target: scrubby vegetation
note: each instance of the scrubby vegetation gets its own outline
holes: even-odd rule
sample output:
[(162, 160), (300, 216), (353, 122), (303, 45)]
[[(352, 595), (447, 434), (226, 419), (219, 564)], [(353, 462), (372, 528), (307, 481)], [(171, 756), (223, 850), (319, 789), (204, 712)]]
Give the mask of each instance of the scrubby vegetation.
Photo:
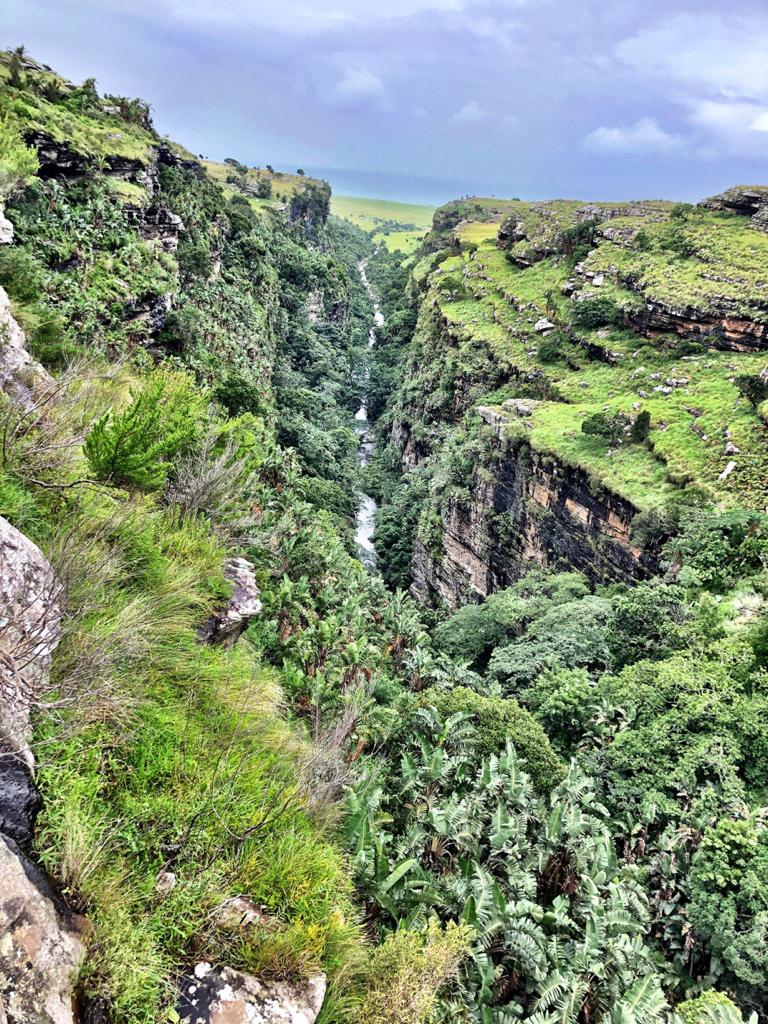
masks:
[[(768, 878), (764, 800), (768, 750), (768, 576), (759, 353), (734, 353), (670, 332), (638, 334), (634, 286), (652, 293), (662, 259), (686, 280), (724, 230), (748, 290), (756, 281), (754, 232), (735, 216), (652, 204), (613, 217), (642, 276), (607, 280), (600, 203), (576, 218), (576, 204), (464, 199), (438, 212), (419, 261), (404, 262), (352, 224), (329, 217), (324, 183), (228, 161), (207, 169), (154, 133), (146, 105), (70, 86), (26, 57), (3, 55), (0, 154), (15, 242), (0, 249), (0, 276), (31, 349), (52, 376), (26, 380), (30, 409), (1, 396), (0, 513), (42, 547), (62, 581), (65, 621), (50, 683), (35, 709), (35, 751), (43, 803), (33, 850), (71, 906), (91, 921), (77, 996), (118, 1024), (175, 1021), (176, 981), (200, 959), (291, 982), (325, 971), (330, 982), (319, 1024), (511, 1024), (733, 1024), (765, 1006)], [(519, 565), (518, 579), (461, 608), (420, 608), (406, 593), (416, 540), (438, 561), (445, 549), (444, 510), (493, 482), (508, 452), (477, 408), (496, 414), (503, 436), (587, 473), (591, 485), (635, 503), (634, 541), (657, 552), (656, 577), (601, 583), (567, 565)], [(381, 502), (376, 531), (380, 575), (366, 573), (350, 539), (359, 481), (354, 415), (364, 391), (379, 447), (364, 488)], [(235, 645), (206, 643), (206, 623), (232, 592), (224, 567), (233, 553), (249, 559), (263, 607)], [(225, 899), (245, 894), (265, 910), (255, 927), (221, 929), (213, 912)], [(67, 171), (39, 168), (30, 140), (40, 132), (66, 146)], [(372, 309), (356, 268), (364, 258), (386, 320), (364, 365)], [(725, 441), (740, 449), (739, 471), (722, 476)], [(593, 295), (570, 285), (591, 266)], [(752, 292), (743, 299), (750, 316), (763, 315)], [(499, 514), (494, 535), (512, 541)]]

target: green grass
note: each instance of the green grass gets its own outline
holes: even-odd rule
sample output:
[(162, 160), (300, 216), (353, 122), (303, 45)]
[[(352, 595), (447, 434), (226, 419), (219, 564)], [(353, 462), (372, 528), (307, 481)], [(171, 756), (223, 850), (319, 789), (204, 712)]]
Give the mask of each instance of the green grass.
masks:
[(358, 227), (370, 233), (374, 241), (382, 243), (391, 251), (400, 250), (409, 256), (417, 250), (423, 238), (431, 226), (435, 207), (430, 206), (359, 197), (341, 196), (334, 194), (331, 200), (331, 212), (338, 217), (349, 220)]
[[(623, 327), (576, 331), (584, 346), (566, 342), (558, 359), (543, 364), (537, 354), (541, 338), (534, 325), (542, 316), (566, 327), (573, 305), (561, 289), (575, 269), (563, 258), (544, 258), (526, 268), (513, 263), (496, 247), (495, 238), (480, 238), (486, 225), (475, 221), (458, 227), (459, 238), (479, 244), (475, 254), (450, 257), (433, 270), (427, 258), (416, 269), (422, 279), (429, 277), (431, 295), (462, 353), (481, 343), (512, 380), (505, 393), (514, 397), (516, 376), (539, 375), (559, 397), (538, 403), (531, 417), (522, 419), (510, 413), (508, 430), (515, 436), (525, 436), (534, 448), (587, 471), (595, 482), (645, 508), (660, 504), (678, 487), (695, 483), (721, 504), (763, 508), (768, 500), (768, 453), (764, 424), (732, 383), (736, 374), (757, 374), (765, 367), (766, 355), (722, 352), (713, 349), (685, 356), (678, 336), (661, 334), (649, 339)], [(619, 281), (608, 277), (600, 293), (624, 308), (635, 307), (640, 298), (621, 284), (621, 268), (646, 267), (640, 284), (647, 293), (705, 301), (715, 289), (754, 314), (765, 285), (763, 269), (768, 263), (768, 237), (745, 227), (745, 219), (726, 214), (701, 213), (685, 228), (696, 239), (697, 255), (687, 259), (675, 258), (652, 241), (650, 250), (638, 252), (611, 241), (602, 241), (585, 262), (588, 269), (607, 271), (610, 265), (619, 267)], [(651, 432), (646, 445), (623, 443), (609, 454), (608, 443), (581, 433), (584, 418), (603, 410), (631, 416), (644, 409), (651, 414)], [(650, 215), (631, 219), (635, 231), (640, 224), (653, 238), (663, 238), (670, 222), (653, 219), (664, 213), (660, 204), (650, 204)], [(739, 448), (736, 470), (724, 481), (718, 480), (730, 458), (724, 454), (727, 439)], [(572, 204), (556, 204), (557, 223), (566, 223)], [(687, 380), (666, 394), (654, 389), (667, 386), (667, 380)], [(607, 223), (621, 229), (630, 218), (617, 218)]]
[[(30, 492), (11, 477), (0, 472), (0, 513), (10, 515), (42, 547), (66, 582), (67, 614), (63, 640), (54, 658), (50, 711), (38, 722), (38, 780), (44, 803), (36, 831), (36, 853), (73, 906), (89, 916), (88, 957), (80, 980), (86, 994), (108, 997), (116, 1024), (157, 1024), (174, 1005), (174, 977), (181, 966), (206, 958), (267, 977), (300, 978), (324, 969), (331, 980), (325, 1019), (335, 1022), (345, 976), (361, 957), (362, 943), (349, 869), (328, 826), (309, 814), (300, 768), (307, 751), (304, 729), (286, 717), (278, 672), (261, 664), (256, 647), (243, 637), (233, 650), (199, 643), (196, 629), (229, 593), (221, 571), (228, 551), (207, 520), (181, 517), (162, 504), (160, 496), (103, 487)], [(244, 936), (223, 934), (212, 929), (209, 914), (225, 898), (244, 893), (268, 908), (277, 924)], [(62, 435), (103, 406), (123, 404), (129, 380), (121, 374), (95, 382), (81, 397), (89, 412), (70, 399), (59, 411)], [(83, 458), (71, 444), (59, 480), (83, 476)], [(161, 870), (173, 870), (178, 882), (171, 892), (161, 896), (154, 885)]]
[[(610, 223), (612, 227), (643, 230), (646, 248), (631, 247), (606, 241), (593, 250), (586, 261), (586, 269), (599, 273), (608, 273), (622, 281), (631, 280), (633, 288), (655, 301), (660, 301), (682, 310), (692, 306), (715, 313), (727, 309), (731, 315), (764, 322), (768, 319), (768, 278), (764, 270), (768, 262), (768, 234), (749, 228), (747, 219), (733, 214), (699, 210), (680, 223), (644, 224), (634, 218), (622, 218)], [(687, 255), (683, 256), (667, 246), (674, 237), (685, 247)]]
[[(253, 203), (262, 208), (267, 207), (277, 202), (285, 202), (309, 183), (319, 183), (318, 179), (279, 171), (272, 173), (265, 169), (252, 167), (248, 169), (245, 177), (248, 185), (256, 187), (260, 181), (270, 181), (272, 189), (272, 195), (271, 200), (253, 199)], [(224, 163), (207, 160), (201, 161), (211, 179), (222, 185), (231, 194), (240, 191), (235, 186), (226, 184), (227, 177), (233, 173), (235, 169), (231, 166)]]

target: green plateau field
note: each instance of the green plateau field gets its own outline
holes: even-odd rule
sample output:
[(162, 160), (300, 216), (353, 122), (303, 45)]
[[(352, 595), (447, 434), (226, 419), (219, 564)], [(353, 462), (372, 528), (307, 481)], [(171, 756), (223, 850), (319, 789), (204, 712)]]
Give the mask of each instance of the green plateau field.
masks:
[(368, 233), (374, 241), (383, 243), (390, 252), (399, 251), (406, 255), (415, 253), (432, 224), (435, 207), (384, 200), (335, 195), (331, 198), (331, 211), (334, 215), (346, 219)]

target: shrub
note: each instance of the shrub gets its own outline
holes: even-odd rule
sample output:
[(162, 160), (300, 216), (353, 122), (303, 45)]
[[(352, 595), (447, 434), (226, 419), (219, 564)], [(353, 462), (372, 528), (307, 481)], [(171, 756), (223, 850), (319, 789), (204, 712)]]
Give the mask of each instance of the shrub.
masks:
[(764, 378), (758, 374), (751, 375), (746, 374), (735, 377), (735, 384), (741, 395), (745, 397), (750, 402), (753, 407), (756, 407), (768, 398), (768, 379)]
[(459, 965), (468, 952), (471, 931), (467, 926), (450, 922), (443, 928), (434, 920), (422, 931), (403, 929), (389, 933), (382, 944), (371, 953), (366, 973), (367, 977), (366, 992), (359, 1010), (358, 1024), (428, 1024), (433, 1018), (439, 990), (456, 975)]
[(466, 687), (457, 687), (450, 691), (427, 690), (423, 696), (422, 705), (436, 707), (442, 715), (449, 716), (459, 712), (469, 714), (476, 729), (477, 751), (480, 756), (502, 753), (509, 738), (522, 760), (536, 790), (541, 793), (547, 793), (562, 780), (566, 768), (553, 750), (545, 732), (532, 715), (511, 698), (486, 697)]
[[(676, 1009), (675, 1024), (741, 1024), (743, 1017), (741, 1011), (731, 999), (723, 993), (715, 990), (708, 990), (696, 998), (680, 1003)], [(758, 1024), (755, 1016), (753, 1024)]]
[(564, 344), (568, 341), (568, 336), (565, 332), (557, 331), (553, 331), (540, 339), (537, 348), (537, 356), (540, 361), (546, 364), (554, 363), (561, 357)]
[(607, 296), (597, 296), (574, 303), (571, 316), (572, 324), (576, 327), (590, 330), (604, 326), (610, 326), (621, 322), (621, 312), (615, 301)]
[(590, 415), (582, 422), (581, 429), (584, 434), (608, 439), (612, 445), (617, 445), (622, 438), (629, 423), (628, 418), (623, 414), (610, 414), (602, 411)]
[(213, 397), (222, 404), (230, 416), (237, 416), (243, 413), (250, 413), (256, 415), (263, 415), (265, 411), (264, 404), (264, 388), (252, 377), (247, 372), (231, 370), (214, 389)]
[(642, 444), (646, 441), (650, 433), (651, 421), (650, 413), (645, 409), (637, 415), (632, 423), (630, 431), (630, 440), (634, 443)]
[(196, 388), (188, 375), (160, 370), (150, 375), (132, 395), (129, 405), (121, 412), (108, 411), (96, 421), (85, 441), (84, 450), (92, 471), (97, 479), (109, 481), (119, 486), (133, 486), (152, 490), (163, 485), (174, 457), (192, 448), (204, 424), (206, 412), (204, 396)]

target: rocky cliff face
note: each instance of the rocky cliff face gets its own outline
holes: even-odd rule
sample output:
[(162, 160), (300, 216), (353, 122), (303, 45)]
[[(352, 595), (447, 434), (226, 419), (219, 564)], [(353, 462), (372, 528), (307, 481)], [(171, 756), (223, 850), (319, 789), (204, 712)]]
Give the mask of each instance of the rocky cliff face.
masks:
[[(740, 377), (763, 377), (768, 343), (768, 291), (764, 271), (768, 248), (761, 220), (768, 208), (768, 186), (736, 187), (697, 206), (664, 202), (606, 203), (506, 201), (496, 240), (466, 228), (469, 220), (487, 216), (482, 200), (450, 204), (435, 216), (435, 230), (413, 275), (420, 299), (419, 322), (403, 368), (389, 436), (406, 474), (417, 474), (431, 489), (421, 513), (412, 567), (414, 593), (423, 601), (444, 600), (451, 606), (478, 599), (517, 580), (528, 564), (581, 569), (594, 583), (642, 578), (657, 569), (657, 554), (633, 545), (630, 522), (640, 510), (663, 505), (681, 488), (693, 486), (727, 507), (737, 500), (764, 508), (764, 409), (750, 409), (739, 387)], [(483, 454), (487, 429), (477, 425), (477, 415), (496, 432), (491, 452)], [(510, 417), (504, 417), (505, 408), (530, 401), (531, 409)]]
[(533, 451), (525, 443), (504, 440), (503, 426), (491, 409), (479, 409), (482, 417), (498, 431), (494, 454), (498, 456), (492, 477), (475, 472), (470, 500), (450, 499), (442, 518), (442, 552), (431, 553), (422, 541), (416, 541), (412, 566), (414, 595), (425, 602), (445, 601), (452, 609), (515, 583), (530, 565), (579, 570), (595, 583), (640, 579), (659, 569), (654, 554), (631, 543), (631, 521), (637, 510), (628, 501), (595, 487), (584, 472)]
[[(31, 845), (39, 800), (34, 781), (35, 761), (32, 745), (31, 713), (48, 685), (52, 656), (61, 635), (61, 587), (49, 563), (37, 546), (0, 516), (0, 992), (2, 996), (0, 1019), (11, 1024), (73, 1024), (73, 978), (85, 951), (76, 922), (48, 884), (43, 874), (22, 851)], [(27, 353), (24, 335), (11, 313), (6, 293), (0, 288), (0, 393), (26, 413), (35, 409), (34, 390), (51, 382), (47, 372)]]

